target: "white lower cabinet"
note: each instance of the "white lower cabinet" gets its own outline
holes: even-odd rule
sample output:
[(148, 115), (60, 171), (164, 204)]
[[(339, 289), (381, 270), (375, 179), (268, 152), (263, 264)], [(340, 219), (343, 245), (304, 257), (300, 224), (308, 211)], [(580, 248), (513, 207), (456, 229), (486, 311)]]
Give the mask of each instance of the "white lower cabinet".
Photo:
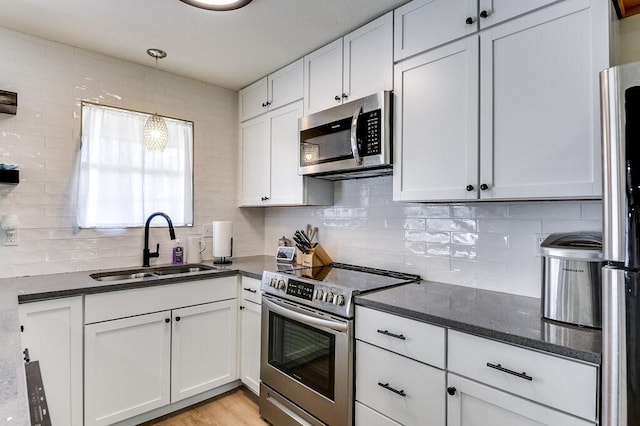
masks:
[(482, 384), (463, 378), (449, 372), (448, 377), (447, 426), (477, 426), (498, 425), (521, 426), (544, 425), (553, 426), (586, 425), (593, 425), (594, 423), (583, 420)]
[(170, 404), (171, 311), (160, 312), (93, 324), (85, 326), (85, 425), (107, 425)]
[(237, 301), (234, 299), (179, 309), (172, 311), (171, 402), (175, 402), (233, 381), (237, 378), (236, 346), (237, 320)]
[(237, 380), (237, 276), (213, 279), (89, 295), (85, 297), (85, 425), (107, 425), (133, 417)]
[(74, 426), (83, 424), (83, 390), (82, 367), (82, 296), (19, 304), (20, 325), (23, 331), (21, 338), (23, 350), (27, 349), (31, 360), (39, 362), (52, 424)]
[(240, 304), (240, 379), (249, 389), (259, 396), (260, 376), (261, 325), (261, 301), (260, 280), (244, 276), (241, 277)]

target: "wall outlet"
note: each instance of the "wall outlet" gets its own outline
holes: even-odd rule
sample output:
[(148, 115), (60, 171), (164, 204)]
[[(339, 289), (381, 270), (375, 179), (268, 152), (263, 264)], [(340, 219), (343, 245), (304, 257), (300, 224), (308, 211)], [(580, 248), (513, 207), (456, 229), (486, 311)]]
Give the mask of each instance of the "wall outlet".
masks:
[(213, 225), (214, 224), (211, 223), (203, 225), (203, 237), (213, 237)]
[(536, 256), (538, 257), (542, 256), (540, 246), (545, 239), (550, 235), (548, 234), (535, 234), (535, 244), (536, 242), (535, 250)]

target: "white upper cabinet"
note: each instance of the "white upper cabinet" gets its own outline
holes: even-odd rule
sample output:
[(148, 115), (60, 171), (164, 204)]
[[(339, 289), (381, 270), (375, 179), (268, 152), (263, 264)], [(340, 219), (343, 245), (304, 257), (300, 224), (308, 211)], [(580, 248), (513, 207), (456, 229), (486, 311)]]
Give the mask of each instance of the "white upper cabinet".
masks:
[(483, 29), (488, 27), (529, 12), (539, 8), (547, 6), (561, 0), (479, 0), (479, 13), (478, 13), (480, 28)]
[(300, 99), (303, 95), (303, 58), (261, 79), (249, 86), (239, 91), (239, 120), (243, 121)]
[(601, 195), (599, 91), (599, 71), (608, 66), (608, 5), (598, 0), (566, 0), (488, 28), (466, 38), (429, 51), (396, 64), (396, 83), (394, 199), (406, 201), (443, 201), (477, 199), (536, 199), (595, 198)]
[(394, 11), (395, 30), (394, 39), (394, 59), (398, 61), (473, 33), (477, 32), (477, 0), (415, 0), (399, 8)]
[(598, 39), (606, 39), (607, 7), (597, 0), (570, 0), (538, 11), (480, 33), (480, 94), (480, 198), (511, 199), (520, 198), (539, 199), (573, 197), (597, 197), (601, 195), (601, 176), (599, 72), (608, 66), (608, 53), (593, 43)]
[(240, 127), (240, 206), (311, 205), (331, 205), (333, 201), (333, 183), (329, 181), (300, 176), (298, 172), (299, 164), (299, 139), (298, 120), (302, 115), (302, 102), (298, 101), (242, 123)]
[(389, 13), (361, 27), (349, 34), (309, 54), (304, 57), (304, 115), (319, 111), (384, 90), (393, 90), (393, 13)]
[(477, 195), (476, 182), (478, 178), (478, 41), (475, 35), (421, 54), (396, 65), (395, 77), (396, 97), (396, 117), (394, 140), (395, 146), (394, 193), (401, 200), (421, 200), (476, 199)]

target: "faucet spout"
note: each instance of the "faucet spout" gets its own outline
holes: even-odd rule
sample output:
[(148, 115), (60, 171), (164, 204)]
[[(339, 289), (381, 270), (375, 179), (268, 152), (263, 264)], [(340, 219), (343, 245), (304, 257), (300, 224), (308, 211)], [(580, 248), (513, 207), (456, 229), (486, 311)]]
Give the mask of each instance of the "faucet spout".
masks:
[(162, 212), (155, 212), (148, 217), (146, 221), (144, 235), (144, 243), (145, 243), (143, 251), (143, 267), (150, 267), (150, 258), (159, 257), (159, 244), (157, 244), (155, 252), (150, 252), (149, 245), (149, 229), (150, 223), (153, 218), (157, 216), (163, 217), (167, 221), (171, 240), (175, 240), (175, 233), (173, 225), (171, 220), (169, 216)]

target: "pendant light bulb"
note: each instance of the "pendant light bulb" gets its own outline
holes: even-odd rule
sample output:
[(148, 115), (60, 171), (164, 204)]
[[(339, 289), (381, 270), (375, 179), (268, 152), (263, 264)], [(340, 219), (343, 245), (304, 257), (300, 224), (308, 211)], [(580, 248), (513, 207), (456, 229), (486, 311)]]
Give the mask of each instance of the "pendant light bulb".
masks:
[[(154, 152), (154, 151), (161, 152), (166, 148), (168, 141), (168, 130), (164, 119), (155, 112), (154, 114), (149, 117), (145, 123), (143, 137), (144, 144), (147, 150)], [(155, 58), (155, 83), (156, 87), (155, 98), (156, 112), (157, 110), (157, 77), (158, 59), (166, 57), (166, 52), (159, 49), (148, 49), (146, 53)]]

